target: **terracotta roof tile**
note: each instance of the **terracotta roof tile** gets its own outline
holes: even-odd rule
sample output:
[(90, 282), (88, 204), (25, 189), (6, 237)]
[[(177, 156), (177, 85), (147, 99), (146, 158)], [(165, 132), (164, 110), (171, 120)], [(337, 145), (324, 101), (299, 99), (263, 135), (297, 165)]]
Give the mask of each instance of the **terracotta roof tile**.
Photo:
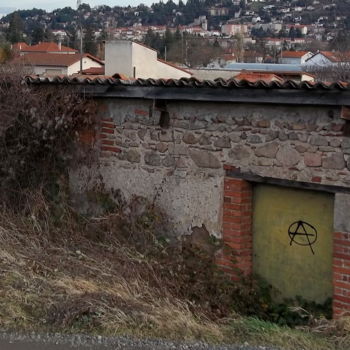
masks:
[(275, 74), (271, 73), (267, 73), (247, 72), (242, 72), (235, 76), (235, 80), (240, 80), (247, 81), (253, 83), (260, 81), (262, 81), (266, 83), (277, 82), (283, 83), (284, 81), (282, 78)]
[(86, 69), (82, 71), (82, 74), (85, 75), (104, 75), (105, 73), (105, 68), (103, 67), (92, 67), (87, 69)]
[(350, 52), (341, 52), (323, 51), (318, 52), (328, 59), (332, 62), (336, 63), (339, 62), (349, 62), (350, 60)]
[(309, 52), (307, 51), (283, 51), (281, 55), (283, 59), (284, 58), (300, 58), (307, 54)]
[[(67, 67), (77, 62), (81, 59), (81, 54), (61, 54), (39, 53), (31, 53), (33, 54), (28, 54), (18, 57), (13, 60), (13, 63), (28, 65), (45, 66), (52, 66)], [(103, 62), (99, 59), (91, 55), (87, 54), (83, 54), (83, 57), (87, 57), (103, 65)]]
[(125, 80), (109, 77), (100, 78), (92, 76), (87, 78), (83, 76), (69, 77), (43, 77), (33, 75), (25, 77), (25, 79), (28, 83), (37, 84), (57, 84), (88, 85), (130, 86), (149, 87), (175, 87), (206, 88), (213, 88), (238, 89), (242, 88), (261, 89), (279, 89), (312, 90), (349, 90), (349, 83), (345, 82), (338, 82), (320, 83), (304, 81), (299, 83), (297, 83), (291, 80), (283, 80), (283, 82), (273, 81), (269, 83), (261, 80), (255, 82), (251, 82), (244, 80), (231, 79), (227, 80), (221, 78), (213, 80), (199, 80), (195, 78), (183, 78), (178, 80), (172, 79), (145, 79)]
[(59, 51), (68, 52), (73, 52), (77, 53), (79, 51), (62, 45), (60, 50), (58, 43), (57, 44), (53, 42), (43, 42), (36, 45), (30, 46), (25, 47), (20, 50), (23, 52), (61, 52)]

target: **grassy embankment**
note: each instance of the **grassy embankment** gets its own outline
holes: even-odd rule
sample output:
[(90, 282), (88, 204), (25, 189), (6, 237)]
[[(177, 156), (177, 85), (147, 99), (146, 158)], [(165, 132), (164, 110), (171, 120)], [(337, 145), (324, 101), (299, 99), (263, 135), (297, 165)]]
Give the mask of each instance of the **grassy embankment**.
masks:
[[(0, 328), (12, 330), (48, 332), (87, 333), (111, 336), (123, 334), (139, 337), (161, 337), (180, 340), (200, 340), (213, 343), (230, 343), (271, 344), (289, 349), (302, 349), (325, 350), (350, 348), (350, 322), (345, 320), (340, 322), (314, 321), (314, 325), (300, 330), (283, 327), (251, 317), (243, 317), (233, 310), (224, 316), (213, 316), (203, 304), (197, 306), (181, 295), (180, 289), (183, 282), (175, 272), (173, 281), (167, 273), (174, 265), (166, 266), (164, 256), (170, 261), (178, 253), (171, 249), (161, 248), (161, 260), (147, 250), (137, 249), (129, 242), (138, 238), (132, 237), (139, 228), (139, 222), (144, 227), (152, 228), (148, 221), (150, 217), (144, 216), (137, 223), (126, 221), (117, 214), (110, 214), (99, 218), (89, 219), (78, 216), (69, 210), (63, 209), (53, 214), (43, 198), (39, 196), (19, 214), (3, 208), (0, 212)], [(126, 233), (131, 226), (134, 230), (129, 237)]]

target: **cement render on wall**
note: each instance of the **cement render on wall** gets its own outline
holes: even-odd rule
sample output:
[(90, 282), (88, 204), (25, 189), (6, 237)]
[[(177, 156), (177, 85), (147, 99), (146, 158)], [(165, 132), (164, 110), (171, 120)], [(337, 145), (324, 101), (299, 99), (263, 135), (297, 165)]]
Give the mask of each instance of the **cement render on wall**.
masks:
[[(342, 132), (345, 121), (340, 118), (340, 109), (323, 107), (201, 103), (191, 102), (169, 102), (166, 107), (170, 117), (170, 129), (162, 129), (159, 125), (160, 112), (152, 101), (125, 99), (106, 99), (101, 102), (101, 116), (113, 124), (106, 133), (102, 128), (103, 139), (98, 142), (106, 142), (117, 149), (102, 148), (98, 170), (108, 188), (120, 188), (128, 199), (133, 195), (141, 195), (157, 202), (171, 217), (177, 234), (189, 233), (192, 227), (204, 224), (211, 234), (221, 235), (221, 213), (224, 171), (223, 164), (233, 165), (242, 172), (282, 179), (348, 187), (350, 183), (350, 141)], [(81, 184), (85, 181), (81, 173), (78, 177)]]

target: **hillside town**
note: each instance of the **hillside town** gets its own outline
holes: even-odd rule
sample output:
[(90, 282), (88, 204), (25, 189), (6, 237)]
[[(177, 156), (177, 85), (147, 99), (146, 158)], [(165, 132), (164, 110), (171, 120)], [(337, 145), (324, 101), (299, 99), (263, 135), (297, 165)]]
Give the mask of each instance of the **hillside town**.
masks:
[[(346, 51), (350, 45), (346, 32), (350, 27), (350, 19), (349, 15), (350, 6), (347, 2), (336, 0), (331, 3), (321, 0), (263, 0), (259, 1), (235, 0), (189, 0), (185, 3), (170, 1), (155, 3), (149, 7), (145, 5), (122, 7), (97, 6), (92, 8), (87, 4), (81, 4), (76, 10), (69, 7), (48, 12), (38, 9), (16, 11), (3, 16), (0, 22), (1, 40), (12, 43), (24, 41), (28, 44), (36, 44), (42, 41), (61, 41), (64, 45), (78, 49), (80, 33), (82, 31), (85, 41), (85, 52), (95, 55), (102, 52), (100, 43), (105, 40), (122, 39), (132, 40), (149, 44), (149, 37), (153, 34), (154, 39), (150, 46), (160, 51), (161, 58), (166, 58), (165, 47), (168, 53), (171, 49), (167, 35), (171, 34), (185, 40), (185, 44), (191, 40), (207, 40), (223, 49), (222, 55), (234, 53), (233, 61), (238, 62), (255, 62), (278, 63), (282, 58), (281, 51), (286, 50), (299, 50), (315, 52), (319, 50), (328, 51)], [(187, 63), (185, 57), (181, 57), (183, 63)]]

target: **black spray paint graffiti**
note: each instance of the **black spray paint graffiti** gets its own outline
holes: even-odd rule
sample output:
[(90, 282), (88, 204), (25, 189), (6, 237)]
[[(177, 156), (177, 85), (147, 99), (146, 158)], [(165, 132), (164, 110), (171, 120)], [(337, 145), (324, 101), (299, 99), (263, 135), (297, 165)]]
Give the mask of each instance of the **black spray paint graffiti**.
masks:
[(293, 242), (298, 245), (305, 246), (309, 246), (312, 253), (313, 254), (315, 254), (312, 245), (316, 243), (317, 239), (317, 231), (314, 226), (303, 221), (298, 221), (291, 224), (288, 230), (288, 234), (291, 240), (290, 242), (290, 246), (292, 246)]

